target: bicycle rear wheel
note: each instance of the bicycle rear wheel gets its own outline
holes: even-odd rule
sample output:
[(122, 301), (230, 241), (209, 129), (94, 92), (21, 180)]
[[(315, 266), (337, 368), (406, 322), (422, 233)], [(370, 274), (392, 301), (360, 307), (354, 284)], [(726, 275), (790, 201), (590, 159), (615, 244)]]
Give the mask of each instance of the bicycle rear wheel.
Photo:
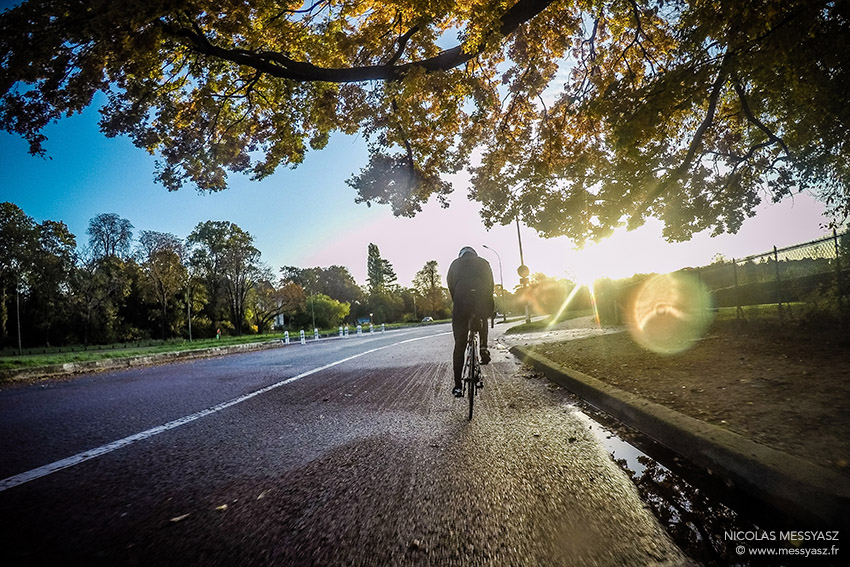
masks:
[(470, 341), (468, 348), (472, 351), (469, 354), (470, 358), (469, 373), (467, 377), (467, 392), (469, 400), (469, 407), (468, 420), (471, 420), (473, 416), (473, 410), (476, 391), (476, 378), (478, 370), (478, 359), (475, 350), (475, 341)]

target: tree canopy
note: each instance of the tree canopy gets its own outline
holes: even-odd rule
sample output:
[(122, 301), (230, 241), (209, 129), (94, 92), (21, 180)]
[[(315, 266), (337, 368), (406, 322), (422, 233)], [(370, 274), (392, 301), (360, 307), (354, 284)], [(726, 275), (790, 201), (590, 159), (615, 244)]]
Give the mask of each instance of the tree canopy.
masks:
[(396, 214), (412, 216), (433, 196), (445, 204), (453, 188), (447, 177), (465, 168), (471, 172), (470, 198), (480, 201), (485, 225), (505, 224), (518, 217), (545, 236), (566, 235), (578, 241), (603, 236), (622, 222), (637, 227), (650, 215), (664, 220), (668, 239), (686, 239), (696, 231), (735, 232), (763, 198), (778, 200), (797, 191), (812, 190), (840, 222), (850, 214), (850, 75), (850, 3), (827, 0), (543, 0), (396, 1), (368, 0), (181, 0), (30, 0), (0, 15), (0, 127), (27, 138), (33, 155), (45, 154), (43, 127), (90, 105), (96, 92), (106, 93), (100, 126), (107, 136), (128, 135), (136, 145), (159, 157), (155, 178), (171, 191), (189, 182), (203, 192), (225, 189), (229, 172), (245, 172), (257, 180), (303, 161), (307, 152), (325, 147), (332, 133), (362, 133), (369, 142), (370, 162), (348, 180), (359, 202), (390, 204)]

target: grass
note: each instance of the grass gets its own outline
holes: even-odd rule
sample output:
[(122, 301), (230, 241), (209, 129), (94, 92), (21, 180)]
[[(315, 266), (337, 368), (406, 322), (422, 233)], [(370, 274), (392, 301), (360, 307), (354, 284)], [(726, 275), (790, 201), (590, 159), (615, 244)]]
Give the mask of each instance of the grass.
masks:
[(15, 351), (4, 350), (0, 355), (0, 370), (26, 368), (62, 364), (73, 362), (83, 362), (148, 355), (166, 352), (176, 352), (206, 349), (216, 347), (279, 340), (283, 335), (279, 333), (259, 335), (248, 335), (240, 337), (223, 337), (219, 339), (178, 340), (168, 341), (144, 341), (137, 343), (121, 343), (84, 347), (79, 345), (72, 347), (55, 347), (36, 349), (25, 349), (22, 356)]
[(551, 316), (535, 321), (514, 326), (506, 330), (506, 334), (510, 334), (543, 331), (552, 325), (571, 319), (593, 315), (593, 311), (589, 309), (585, 310), (565, 311), (555, 322)]
[[(63, 347), (47, 347), (24, 349), (24, 355), (19, 355), (16, 349), (7, 348), (0, 351), (0, 370), (11, 370), (63, 364), (133, 357), (169, 352), (180, 352), (251, 343), (259, 343), (282, 340), (284, 335), (283, 331), (260, 335), (225, 336), (220, 339), (210, 338), (190, 341), (183, 339), (164, 341), (149, 340), (105, 345), (86, 346), (79, 345)], [(387, 329), (415, 326), (430, 325), (451, 320), (445, 320), (426, 323), (406, 323), (386, 324)], [(338, 329), (320, 329), (320, 336), (325, 337), (338, 336)], [(300, 331), (290, 331), (290, 339), (296, 341), (300, 338)], [(349, 326), (350, 334), (356, 333), (356, 326)], [(364, 333), (369, 333), (368, 324), (362, 328)], [(375, 332), (380, 332), (380, 325), (375, 325)], [(312, 338), (313, 332), (307, 332), (308, 339)]]

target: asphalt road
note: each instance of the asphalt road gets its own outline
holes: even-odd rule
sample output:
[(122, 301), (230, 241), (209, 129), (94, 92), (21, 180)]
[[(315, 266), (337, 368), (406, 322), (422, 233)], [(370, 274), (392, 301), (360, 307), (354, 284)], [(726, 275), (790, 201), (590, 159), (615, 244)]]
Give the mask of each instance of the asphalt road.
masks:
[(446, 324), (162, 366), (5, 387), (0, 392), (0, 564), (11, 565), (369, 565), (678, 565), (688, 562), (639, 498), (633, 486), (591, 434), (564, 392), (541, 378), (531, 377), (505, 349), (495, 346), (473, 421), (466, 421), (466, 401), (451, 398), (450, 329)]

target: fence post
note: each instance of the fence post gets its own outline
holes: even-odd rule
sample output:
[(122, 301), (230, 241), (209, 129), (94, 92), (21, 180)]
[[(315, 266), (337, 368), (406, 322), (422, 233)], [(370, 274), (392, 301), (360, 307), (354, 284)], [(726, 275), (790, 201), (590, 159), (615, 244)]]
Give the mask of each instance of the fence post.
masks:
[(784, 325), (783, 300), (781, 285), (782, 283), (780, 274), (778, 256), (778, 251), (776, 246), (773, 247), (774, 255), (777, 287), (778, 309), (779, 307), (780, 325)]
[(837, 230), (833, 227), (833, 240), (835, 251), (836, 263), (836, 276), (837, 298), (842, 317), (845, 313), (845, 308), (843, 296), (844, 288), (843, 290), (842, 272), (840, 258), (840, 248), (837, 234)]

